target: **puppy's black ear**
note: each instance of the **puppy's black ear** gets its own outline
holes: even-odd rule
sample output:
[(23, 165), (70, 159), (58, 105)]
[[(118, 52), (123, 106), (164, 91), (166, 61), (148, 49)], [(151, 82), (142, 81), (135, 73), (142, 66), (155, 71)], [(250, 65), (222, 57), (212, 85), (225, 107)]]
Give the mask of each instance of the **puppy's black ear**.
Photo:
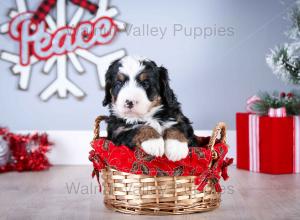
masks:
[(105, 96), (103, 102), (102, 101), (103, 106), (106, 106), (112, 102), (111, 87), (111, 81), (106, 77), (105, 92)]
[(166, 107), (177, 107), (178, 105), (177, 98), (174, 93), (169, 84), (169, 77), (167, 69), (163, 67), (159, 67), (159, 75), (161, 94), (160, 94), (164, 104), (168, 106)]
[(115, 73), (116, 65), (117, 64), (119, 60), (115, 60), (117, 61), (112, 62), (107, 71), (105, 77), (105, 96), (103, 102), (102, 101), (103, 106), (108, 106), (106, 105), (111, 104), (112, 100), (112, 96), (111, 91), (112, 87), (113, 77)]

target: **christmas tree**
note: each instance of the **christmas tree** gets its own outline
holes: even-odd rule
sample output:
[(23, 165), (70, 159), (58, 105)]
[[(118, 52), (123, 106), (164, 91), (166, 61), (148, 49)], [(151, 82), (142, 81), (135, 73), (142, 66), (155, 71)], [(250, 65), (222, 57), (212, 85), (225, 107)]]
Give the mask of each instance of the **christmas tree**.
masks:
[[(290, 43), (286, 43), (280, 46), (278, 46), (267, 55), (266, 59), (267, 63), (270, 67), (275, 75), (286, 83), (290, 83), (296, 85), (300, 85), (300, 0), (298, 0), (295, 7), (292, 9), (288, 15), (288, 17), (292, 24), (290, 28), (286, 33), (290, 40)], [(247, 111), (254, 113), (261, 115), (267, 115), (270, 109), (275, 109), (285, 107), (287, 115), (300, 115), (300, 91), (293, 90), (287, 94), (284, 92), (280, 93), (276, 91), (272, 93), (265, 92), (261, 92), (254, 96), (250, 98), (247, 102)]]
[(288, 17), (291, 21), (292, 24), (290, 28), (286, 33), (288, 37), (289, 37), (291, 41), (290, 43), (286, 43), (280, 46), (278, 46), (268, 55), (266, 59), (267, 63), (270, 67), (275, 75), (286, 83), (291, 83), (296, 85), (300, 85), (300, 25), (300, 1), (297, 0), (296, 7), (291, 10)]

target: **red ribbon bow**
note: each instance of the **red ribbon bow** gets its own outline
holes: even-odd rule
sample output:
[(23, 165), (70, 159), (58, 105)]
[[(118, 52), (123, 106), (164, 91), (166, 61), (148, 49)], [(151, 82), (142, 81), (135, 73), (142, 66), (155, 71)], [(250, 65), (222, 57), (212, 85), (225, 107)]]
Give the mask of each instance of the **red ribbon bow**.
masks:
[(199, 191), (203, 191), (204, 188), (207, 184), (209, 180), (211, 180), (215, 187), (216, 192), (221, 192), (222, 190), (220, 185), (219, 182), (220, 177), (218, 173), (215, 169), (209, 169), (199, 176), (195, 178), (194, 182), (197, 186), (198, 184), (197, 190)]
[(100, 181), (100, 176), (99, 174), (104, 167), (105, 169), (105, 162), (100, 159), (99, 155), (96, 154), (94, 150), (91, 150), (89, 153), (89, 160), (93, 163), (94, 169), (92, 173), (92, 177), (93, 179), (96, 175), (96, 177), (99, 187), (99, 192), (103, 191), (102, 190), (102, 189)]
[[(215, 187), (216, 192), (221, 192), (222, 190), (222, 189), (219, 183), (220, 177), (220, 170), (215, 167), (216, 168), (212, 168), (206, 171), (198, 177), (196, 177), (194, 182), (197, 186), (198, 184), (197, 190), (202, 191), (207, 184), (209, 180), (211, 180)], [(227, 170), (228, 166), (232, 164), (233, 162), (233, 158), (225, 158), (227, 159), (223, 160), (221, 167), (221, 175), (224, 180), (226, 180), (229, 178)]]
[(224, 180), (227, 180), (229, 178), (227, 169), (229, 165), (231, 165), (233, 162), (233, 158), (227, 158), (223, 161), (221, 169), (221, 175)]
[(96, 177), (98, 184), (99, 188), (99, 192), (102, 192), (102, 187), (100, 181), (100, 175), (98, 170), (96, 169), (95, 168), (92, 172), (92, 177), (93, 179), (96, 175)]

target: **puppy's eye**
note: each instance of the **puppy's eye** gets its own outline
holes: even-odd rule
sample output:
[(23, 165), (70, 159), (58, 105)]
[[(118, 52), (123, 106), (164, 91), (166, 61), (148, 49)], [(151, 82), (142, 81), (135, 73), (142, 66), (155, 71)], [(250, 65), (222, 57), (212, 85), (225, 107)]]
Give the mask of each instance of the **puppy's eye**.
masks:
[(150, 81), (148, 80), (143, 80), (141, 83), (142, 86), (146, 89), (148, 89), (150, 86)]

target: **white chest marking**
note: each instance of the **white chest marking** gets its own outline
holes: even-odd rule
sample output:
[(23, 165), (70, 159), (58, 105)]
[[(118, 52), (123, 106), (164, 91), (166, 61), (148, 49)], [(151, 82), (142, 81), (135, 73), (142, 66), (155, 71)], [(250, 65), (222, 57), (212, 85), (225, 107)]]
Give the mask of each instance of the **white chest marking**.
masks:
[(164, 131), (177, 123), (176, 121), (171, 121), (163, 122), (161, 125), (158, 120), (154, 119), (150, 119), (148, 120), (147, 120), (145, 124), (151, 127), (157, 131), (160, 135), (162, 135)]

